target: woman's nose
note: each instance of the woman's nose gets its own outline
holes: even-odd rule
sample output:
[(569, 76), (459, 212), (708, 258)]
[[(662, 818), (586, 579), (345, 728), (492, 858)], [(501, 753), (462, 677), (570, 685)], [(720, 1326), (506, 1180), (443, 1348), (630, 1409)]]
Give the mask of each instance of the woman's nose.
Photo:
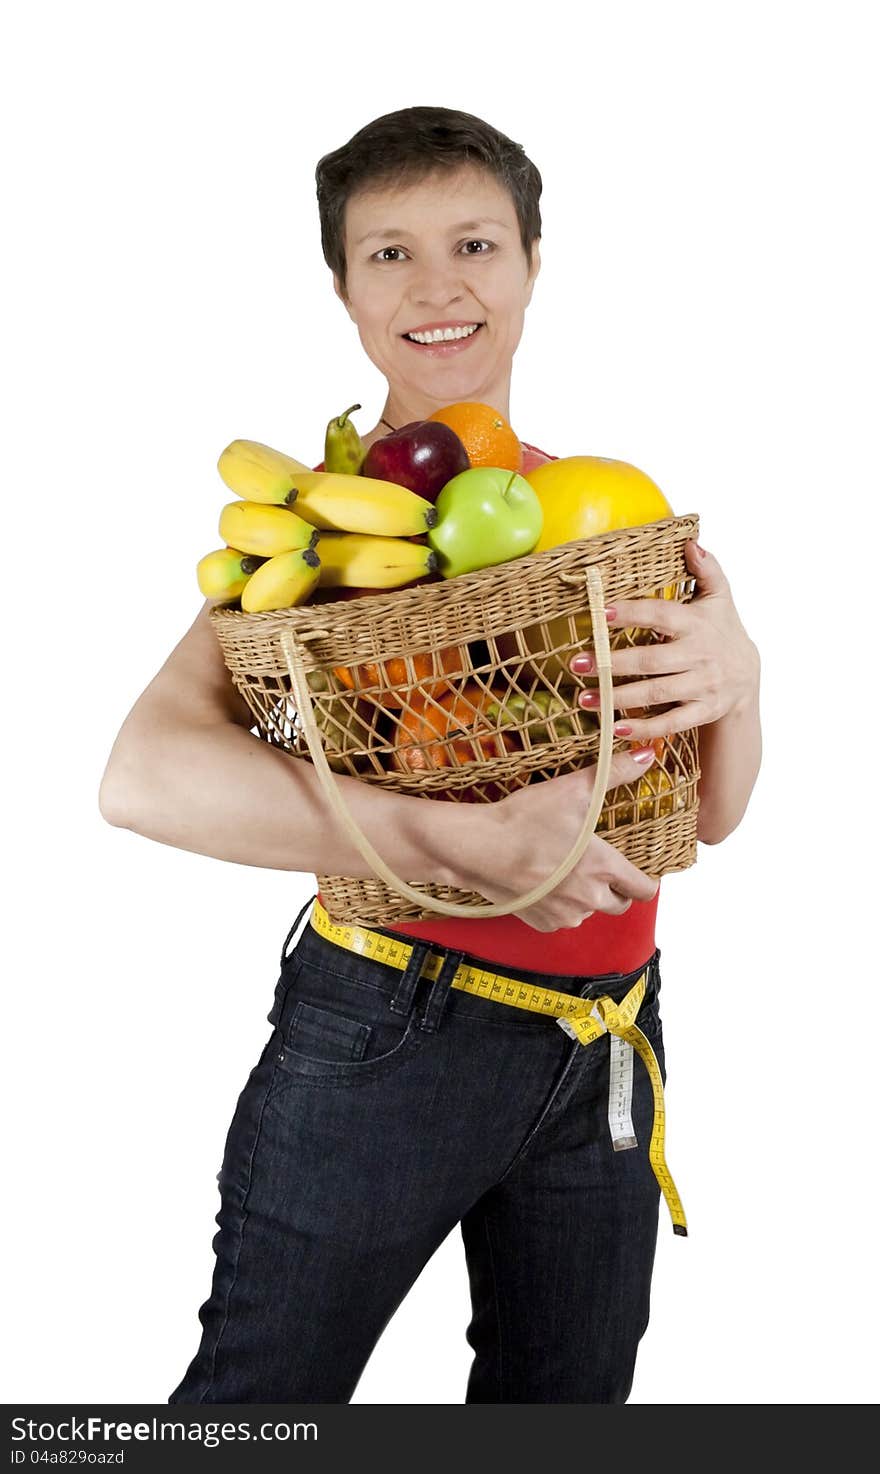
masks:
[(464, 287), (460, 280), (450, 273), (437, 272), (433, 273), (426, 273), (413, 284), (412, 298), (414, 305), (444, 307), (462, 301), (464, 296)]

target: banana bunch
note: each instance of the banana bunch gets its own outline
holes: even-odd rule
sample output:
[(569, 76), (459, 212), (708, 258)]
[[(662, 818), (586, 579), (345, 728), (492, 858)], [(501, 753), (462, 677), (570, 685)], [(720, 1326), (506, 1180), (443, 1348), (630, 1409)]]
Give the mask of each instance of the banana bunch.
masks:
[(436, 571), (437, 557), (425, 542), (409, 541), (425, 534), (438, 521), (435, 505), (401, 485), (345, 472), (314, 472), (296, 459), (253, 440), (234, 440), (224, 449), (217, 464), (222, 480), (239, 499), (223, 507), (218, 530), (225, 545), (202, 558), (197, 567), (198, 586), (205, 597), (224, 602), (240, 601), (245, 612), (287, 608), (306, 601), (318, 584), (327, 587), (395, 588)]
[(205, 597), (223, 603), (240, 601), (243, 611), (252, 612), (289, 607), (305, 601), (317, 585), (320, 573), (320, 560), (311, 546), (287, 550), (270, 557), (256, 557), (228, 546), (204, 556), (197, 565), (197, 577), (200, 590)]
[(271, 503), (296, 508), (296, 513), (317, 528), (387, 536), (407, 537), (423, 534), (437, 523), (436, 506), (405, 487), (379, 479), (343, 473), (313, 471), (280, 452), (254, 441), (238, 440), (231, 443), (222, 454), (217, 466), (225, 483), (237, 495), (251, 502)]

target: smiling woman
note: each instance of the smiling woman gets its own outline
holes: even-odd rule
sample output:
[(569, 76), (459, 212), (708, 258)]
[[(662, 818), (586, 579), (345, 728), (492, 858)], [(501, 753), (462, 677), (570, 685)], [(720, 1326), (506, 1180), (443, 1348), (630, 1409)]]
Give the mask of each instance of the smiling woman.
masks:
[[(365, 351), (389, 383), (380, 421), (363, 438), (368, 447), (391, 431), (466, 400), (491, 406), (509, 420), (513, 360), (540, 267), (540, 174), (519, 148), (473, 117), (438, 109), (411, 109), (377, 120), (317, 167), (323, 250), (337, 293), (356, 326)], [(458, 920), (442, 917), (394, 926), (393, 933), (462, 948), (484, 960), (573, 976), (625, 972), (652, 955), (660, 884), (650, 880), (642, 894), (628, 893), (625, 908), (615, 888), (606, 888), (605, 904), (584, 904), (582, 878), (574, 878), (568, 898), (577, 916), (556, 911), (552, 930), (536, 929), (537, 916)], [(554, 845), (554, 820), (534, 809), (531, 823), (522, 815), (524, 845)], [(524, 469), (553, 457), (524, 442)], [(482, 889), (500, 879), (497, 866), (493, 875), (481, 874)], [(561, 892), (546, 899), (561, 909), (566, 898)]]
[[(199, 1348), (169, 1402), (347, 1402), (387, 1322), (453, 1224), (461, 1223), (473, 1304), (468, 1402), (626, 1402), (647, 1317), (658, 1220), (654, 1102), (665, 1073), (654, 923), (659, 884), (595, 834), (579, 862), (553, 891), (522, 914), (479, 920), (436, 919), (385, 930), (329, 919), (319, 901), (289, 953), (309, 901), (286, 935), (270, 1018), (272, 1033), (238, 1100), (219, 1176), (221, 1200), (212, 1291), (199, 1313), (203, 1329)], [(508, 424), (512, 365), (540, 267), (540, 174), (519, 144), (473, 114), (417, 106), (379, 117), (318, 163), (316, 176), (322, 247), (335, 289), (388, 391), (365, 446), (442, 410), (480, 424), (500, 465), (519, 462), (520, 447)], [(102, 813), (152, 838), (236, 863), (357, 878), (373, 874), (329, 810), (313, 765), (261, 742), (222, 662), (207, 605), (130, 715), (114, 747), (102, 787)], [(524, 787), (494, 804), (444, 802), (400, 794), (340, 774), (336, 780), (353, 813), (397, 874), (508, 903), (547, 878), (580, 834), (595, 780), (595, 766)], [(632, 750), (613, 755), (609, 785), (638, 783), (646, 769)], [(630, 1020), (625, 1038), (585, 1023), (571, 1035), (555, 1025), (572, 1016)], [(522, 441), (524, 468), (551, 457)], [(633, 1063), (633, 1040), (649, 1069)]]
[(364, 350), (389, 383), (380, 423), (366, 438), (367, 443), (387, 425), (400, 426), (454, 402), (476, 400), (491, 405), (508, 419), (512, 362), (540, 266), (540, 175), (517, 146), (491, 137), (480, 120), (456, 113), (457, 125), (443, 119), (443, 109), (409, 109), (372, 124), (343, 149), (322, 159), (317, 171), (323, 247), (337, 293), (357, 327)]

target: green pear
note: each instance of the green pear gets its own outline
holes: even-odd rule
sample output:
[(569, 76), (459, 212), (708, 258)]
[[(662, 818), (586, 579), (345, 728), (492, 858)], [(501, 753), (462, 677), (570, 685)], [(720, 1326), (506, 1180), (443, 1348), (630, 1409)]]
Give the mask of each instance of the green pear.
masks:
[(427, 531), (427, 541), (437, 556), (439, 573), (446, 578), (502, 563), (531, 552), (540, 538), (543, 526), (543, 509), (537, 494), (523, 476), (504, 468), (492, 467), (475, 467), (462, 472), (446, 483), (436, 498), (437, 523)]
[[(487, 716), (504, 726), (521, 723), (530, 723), (539, 713), (553, 722), (556, 741), (575, 736), (575, 729), (569, 716), (565, 700), (549, 691), (537, 691), (529, 698), (519, 693), (512, 693), (502, 702), (494, 702), (487, 707)], [(555, 739), (548, 723), (536, 723), (528, 728), (532, 742), (549, 742)]]

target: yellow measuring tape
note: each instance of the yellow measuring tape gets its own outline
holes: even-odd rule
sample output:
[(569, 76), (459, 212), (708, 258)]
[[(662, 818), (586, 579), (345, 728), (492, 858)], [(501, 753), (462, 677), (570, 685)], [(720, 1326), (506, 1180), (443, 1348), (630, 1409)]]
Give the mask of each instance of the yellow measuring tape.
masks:
[[(647, 972), (643, 973), (619, 1004), (607, 996), (590, 999), (532, 985), (461, 962), (452, 978), (451, 987), (510, 1006), (553, 1017), (570, 1037), (586, 1047), (605, 1033), (630, 1045), (640, 1057), (648, 1073), (654, 1096), (654, 1114), (648, 1157), (670, 1213), (675, 1234), (687, 1236), (687, 1224), (681, 1201), (665, 1159), (665, 1111), (662, 1074), (651, 1044), (635, 1022), (647, 988)], [(412, 945), (361, 926), (335, 923), (317, 899), (309, 922), (327, 940), (369, 958), (404, 971), (412, 952)], [(429, 952), (420, 973), (434, 981), (441, 972), (443, 956)], [(636, 1145), (634, 1137), (615, 1135), (615, 1150)], [(617, 1071), (612, 1067), (612, 1095), (618, 1087)]]

